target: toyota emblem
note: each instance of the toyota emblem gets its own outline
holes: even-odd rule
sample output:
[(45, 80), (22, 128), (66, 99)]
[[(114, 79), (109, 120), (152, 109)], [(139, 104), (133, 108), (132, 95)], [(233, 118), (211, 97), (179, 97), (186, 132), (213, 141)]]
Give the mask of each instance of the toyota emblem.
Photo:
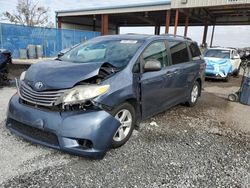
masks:
[(43, 87), (43, 83), (42, 82), (39, 82), (35, 83), (35, 88), (39, 90), (40, 89)]

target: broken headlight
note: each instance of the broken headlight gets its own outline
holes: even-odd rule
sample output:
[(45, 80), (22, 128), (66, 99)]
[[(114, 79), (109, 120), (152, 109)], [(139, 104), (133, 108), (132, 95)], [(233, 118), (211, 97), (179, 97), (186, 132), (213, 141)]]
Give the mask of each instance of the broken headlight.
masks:
[(83, 85), (81, 86), (77, 86), (71, 89), (66, 91), (56, 102), (56, 104), (70, 105), (83, 103), (87, 101), (85, 100), (89, 100), (94, 98), (107, 92), (110, 86), (108, 85)]

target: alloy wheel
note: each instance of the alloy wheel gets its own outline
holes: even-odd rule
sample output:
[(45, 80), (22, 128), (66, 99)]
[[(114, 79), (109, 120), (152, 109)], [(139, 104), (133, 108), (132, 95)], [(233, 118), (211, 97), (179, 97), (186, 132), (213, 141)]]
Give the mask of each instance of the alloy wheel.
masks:
[(198, 98), (199, 93), (199, 89), (197, 85), (195, 84), (192, 90), (191, 95), (191, 102), (194, 103), (195, 103)]
[(115, 117), (121, 124), (114, 136), (113, 139), (115, 141), (119, 142), (125, 139), (128, 135), (132, 126), (132, 116), (129, 110), (125, 109), (123, 109), (119, 111), (115, 116)]

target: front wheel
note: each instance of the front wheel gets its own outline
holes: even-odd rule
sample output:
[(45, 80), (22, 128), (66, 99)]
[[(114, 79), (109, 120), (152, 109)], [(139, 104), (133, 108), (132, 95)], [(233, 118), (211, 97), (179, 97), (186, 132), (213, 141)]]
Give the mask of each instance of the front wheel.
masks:
[(236, 69), (233, 75), (236, 77), (240, 76), (239, 75), (241, 66), (239, 65), (238, 69)]
[(112, 140), (112, 148), (117, 148), (125, 144), (129, 139), (132, 134), (135, 124), (135, 110), (133, 106), (131, 104), (127, 103), (124, 103), (122, 104), (110, 112), (120, 123), (120, 126), (115, 133)]
[(230, 77), (229, 73), (223, 80), (225, 82), (229, 82), (230, 78)]
[(199, 96), (201, 90), (201, 86), (200, 86), (199, 82), (196, 81), (194, 84), (190, 93), (189, 96), (187, 103), (188, 106), (191, 107), (195, 106), (197, 104)]

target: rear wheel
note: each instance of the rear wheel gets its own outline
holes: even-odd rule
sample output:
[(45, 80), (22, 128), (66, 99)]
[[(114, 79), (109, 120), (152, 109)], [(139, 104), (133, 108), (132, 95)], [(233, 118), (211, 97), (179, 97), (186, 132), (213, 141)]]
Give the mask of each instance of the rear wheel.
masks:
[(127, 103), (124, 103), (122, 104), (113, 110), (112, 109), (111, 113), (121, 124), (120, 126), (115, 133), (113, 137), (112, 144), (112, 148), (117, 148), (125, 144), (129, 139), (133, 131), (135, 124), (135, 112), (134, 108), (131, 104)]
[(200, 83), (196, 81), (193, 86), (191, 91), (189, 95), (189, 100), (188, 98), (187, 105), (190, 107), (192, 107), (196, 105), (198, 101), (199, 96), (201, 89)]

